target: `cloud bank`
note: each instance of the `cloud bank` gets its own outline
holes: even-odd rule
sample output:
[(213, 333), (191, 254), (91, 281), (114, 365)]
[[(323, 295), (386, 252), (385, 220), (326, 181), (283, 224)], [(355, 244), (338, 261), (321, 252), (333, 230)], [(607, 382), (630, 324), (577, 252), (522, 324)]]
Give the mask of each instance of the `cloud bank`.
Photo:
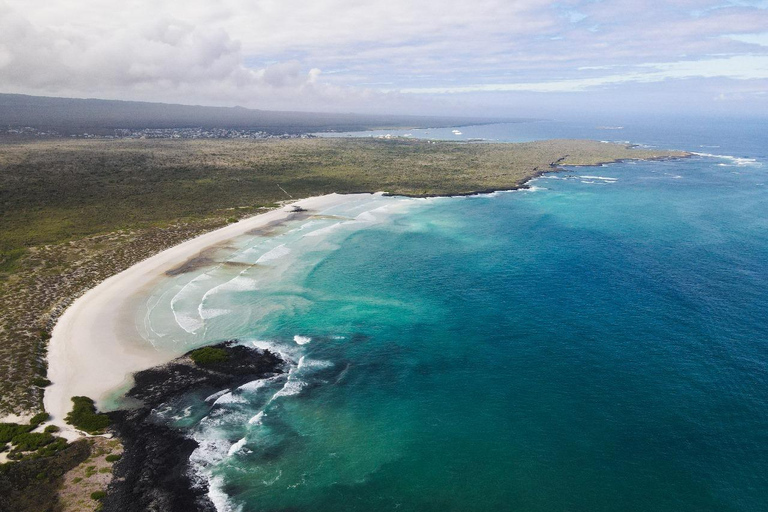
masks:
[(768, 92), (768, 4), (763, 1), (671, 0), (662, 4), (635, 0), (563, 0), (389, 1), (290, 0), (151, 2), (147, 0), (50, 0), (42, 4), (19, 0), (0, 0), (0, 92), (47, 94), (304, 110), (434, 112), (500, 106), (512, 114), (518, 106), (513, 93), (569, 94), (601, 91), (607, 95), (620, 95), (632, 83), (653, 84), (660, 93), (678, 90), (671, 82), (689, 81), (689, 90), (715, 98), (736, 98), (743, 106)]

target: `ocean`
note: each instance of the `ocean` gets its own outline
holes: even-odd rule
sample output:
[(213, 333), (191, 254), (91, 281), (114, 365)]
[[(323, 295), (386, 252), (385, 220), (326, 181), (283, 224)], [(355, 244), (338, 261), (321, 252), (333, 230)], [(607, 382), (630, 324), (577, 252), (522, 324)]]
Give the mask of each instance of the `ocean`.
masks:
[(219, 264), (162, 281), (136, 312), (136, 324), (147, 341), (161, 347), (190, 348), (225, 340), (276, 351), (289, 361), (288, 374), (206, 396), (197, 392), (155, 411), (156, 420), (177, 426), (201, 444), (191, 458), (198, 483), (210, 485), (210, 496), (220, 511), (649, 511), (768, 511), (768, 286), (768, 122), (752, 120), (642, 119), (601, 121), (543, 121), (434, 130), (373, 133), (454, 139), (513, 141), (574, 137), (621, 141), (698, 153), (684, 160), (621, 163), (549, 174), (533, 181), (530, 189), (470, 197), (419, 199), (371, 196), (233, 242), (218, 251)]

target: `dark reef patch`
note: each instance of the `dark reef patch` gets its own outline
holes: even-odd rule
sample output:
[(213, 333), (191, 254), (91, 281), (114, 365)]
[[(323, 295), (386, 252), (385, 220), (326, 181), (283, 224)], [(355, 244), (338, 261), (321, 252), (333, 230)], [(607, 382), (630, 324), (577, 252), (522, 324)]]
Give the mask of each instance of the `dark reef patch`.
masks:
[(175, 512), (216, 512), (207, 495), (208, 489), (203, 485), (194, 485), (189, 474), (189, 457), (198, 445), (180, 430), (151, 420), (151, 411), (159, 405), (174, 400), (191, 391), (215, 392), (225, 388), (233, 388), (256, 379), (268, 377), (283, 371), (283, 361), (273, 353), (249, 348), (226, 341), (213, 347), (226, 351), (229, 356), (226, 360), (197, 366), (187, 354), (167, 364), (137, 373), (134, 377), (135, 385), (127, 394), (128, 398), (141, 403), (139, 407), (110, 413), (117, 433), (124, 445), (125, 452), (114, 468), (114, 478), (103, 501), (103, 511), (136, 512), (150, 511)]

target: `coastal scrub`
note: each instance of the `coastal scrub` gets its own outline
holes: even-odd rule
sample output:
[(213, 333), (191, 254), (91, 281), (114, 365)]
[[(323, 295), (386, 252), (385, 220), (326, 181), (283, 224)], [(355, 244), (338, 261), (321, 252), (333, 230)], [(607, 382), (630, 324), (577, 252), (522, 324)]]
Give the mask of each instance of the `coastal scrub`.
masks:
[(205, 347), (194, 350), (189, 354), (192, 360), (198, 365), (208, 365), (225, 362), (229, 359), (229, 355), (227, 351), (221, 348), (211, 347)]
[(97, 414), (94, 401), (87, 397), (77, 396), (71, 398), (74, 405), (72, 411), (66, 416), (65, 421), (73, 426), (90, 434), (99, 434), (110, 425), (111, 422), (107, 414)]

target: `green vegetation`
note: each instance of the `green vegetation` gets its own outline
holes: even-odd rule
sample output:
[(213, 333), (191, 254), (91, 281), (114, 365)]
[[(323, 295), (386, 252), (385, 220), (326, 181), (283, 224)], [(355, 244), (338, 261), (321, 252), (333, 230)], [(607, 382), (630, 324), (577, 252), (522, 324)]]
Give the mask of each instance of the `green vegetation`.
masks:
[(99, 501), (106, 497), (106, 492), (102, 491), (98, 491), (91, 493), (90, 497), (94, 500)]
[[(68, 445), (67, 441), (63, 438), (55, 437), (54, 441), (39, 448), (37, 450), (31, 457), (47, 457), (51, 456), (67, 447)], [(43, 435), (51, 435), (49, 434), (40, 434)]]
[(23, 434), (30, 432), (34, 428), (29, 425), (21, 425), (13, 423), (0, 423), (0, 443), (7, 443), (17, 436)]
[(334, 192), (342, 193), (383, 191), (408, 195), (446, 195), (515, 188), (555, 163), (586, 165), (619, 159), (679, 156), (683, 153), (643, 150), (590, 141), (547, 141), (519, 144), (475, 144), (410, 140), (348, 139), (235, 140), (56, 140), (0, 143), (0, 214), (3, 218), (0, 253), (0, 412), (40, 411), (46, 372), (45, 355), (50, 329), (71, 300), (104, 279), (161, 250), (245, 216), (262, 212), (281, 201)]
[(118, 454), (110, 454), (105, 457), (105, 460), (108, 462), (115, 462), (121, 459), (122, 455)]
[(51, 385), (51, 381), (46, 378), (42, 377), (37, 377), (32, 380), (32, 384), (35, 386), (43, 388), (48, 386)]
[(34, 451), (53, 442), (56, 439), (49, 433), (24, 433), (14, 436), (12, 442), (15, 446), (15, 450), (22, 451)]
[(46, 412), (42, 412), (37, 414), (30, 419), (29, 424), (34, 427), (36, 427), (48, 420), (51, 416)]
[(9, 449), (8, 458), (13, 461), (17, 461), (51, 456), (67, 447), (67, 440), (52, 436), (53, 430), (45, 429), (46, 431), (42, 433), (31, 432), (39, 423), (30, 422), (29, 426), (10, 423), (0, 424), (0, 453)]
[(54, 425), (49, 425), (45, 427), (44, 432), (49, 433), (54, 433), (59, 431), (60, 429), (58, 426)]
[(87, 397), (78, 396), (72, 398), (73, 408), (71, 412), (66, 416), (65, 421), (73, 426), (90, 434), (98, 434), (103, 432), (111, 423), (109, 417), (104, 414), (100, 414), (96, 412), (95, 404), (93, 400)]
[(194, 362), (198, 365), (207, 365), (225, 362), (229, 359), (229, 355), (226, 350), (220, 348), (210, 347), (204, 347), (192, 351), (189, 355)]
[(79, 464), (87, 458), (90, 452), (90, 444), (84, 440), (67, 445), (63, 439), (53, 442), (42, 449), (46, 449), (64, 441), (64, 447), (48, 456), (24, 457), (21, 461), (0, 465), (0, 510), (19, 512), (36, 512), (52, 510), (60, 510), (57, 506), (57, 494), (65, 473)]

